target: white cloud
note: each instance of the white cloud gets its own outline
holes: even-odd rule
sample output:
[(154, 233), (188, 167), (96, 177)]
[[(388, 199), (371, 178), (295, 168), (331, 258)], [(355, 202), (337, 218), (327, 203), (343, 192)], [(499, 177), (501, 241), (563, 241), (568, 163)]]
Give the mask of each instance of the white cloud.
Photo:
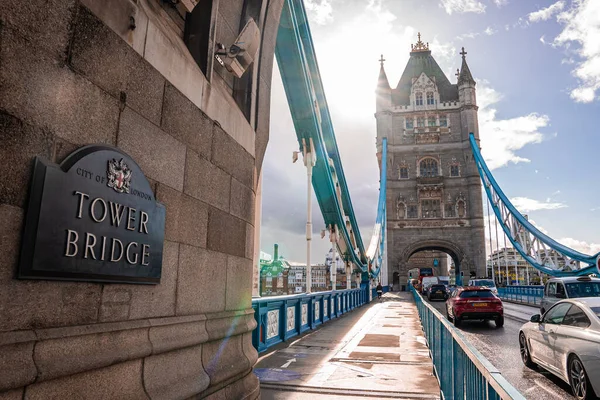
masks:
[(430, 45), (433, 57), (441, 64), (446, 63), (452, 63), (456, 60), (457, 50), (453, 43), (443, 43), (439, 41), (436, 36)]
[(539, 40), (541, 40), (539, 41), (543, 44), (547, 44), (547, 42), (545, 40), (545, 35), (542, 35)]
[(450, 15), (454, 12), (459, 13), (465, 13), (469, 12), (480, 13), (484, 13), (486, 6), (479, 1), (475, 0), (441, 0), (440, 6), (444, 8), (446, 12)]
[(484, 31), (480, 32), (471, 32), (463, 34), (456, 36), (456, 40), (460, 41), (468, 38), (469, 39), (473, 39), (479, 36), (484, 35), (490, 36), (493, 35), (498, 32), (498, 31), (494, 29), (490, 26), (488, 26)]
[(515, 152), (527, 145), (541, 142), (544, 136), (537, 130), (549, 125), (549, 116), (534, 113), (507, 119), (498, 119), (496, 115), (497, 110), (491, 106), (501, 100), (502, 95), (489, 86), (488, 81), (480, 80), (477, 89), (477, 94), (479, 109), (478, 114), (482, 153), (490, 169), (494, 169), (505, 166), (509, 163), (529, 162), (529, 159), (518, 156)]
[(467, 38), (469, 39), (473, 39), (481, 34), (482, 33), (476, 32), (469, 32), (471, 33), (462, 34), (457, 36), (456, 39), (456, 40), (460, 41)]
[(557, 17), (557, 21), (565, 25), (564, 29), (555, 39), (553, 43), (556, 46), (561, 46), (567, 49), (574, 43), (580, 45), (575, 51), (580, 59), (572, 73), (577, 79), (579, 86), (571, 91), (570, 96), (577, 102), (588, 103), (598, 99), (597, 93), (600, 89), (600, 0), (575, 0), (570, 9), (560, 13)]
[(553, 210), (567, 207), (565, 203), (551, 202), (549, 197), (545, 202), (543, 202), (525, 197), (515, 197), (510, 199), (513, 205), (522, 213), (524, 213), (541, 210)]
[(565, 6), (565, 1), (561, 0), (547, 7), (534, 12), (528, 14), (528, 21), (533, 22), (545, 21), (551, 18), (555, 14), (563, 10)]
[(489, 36), (490, 36), (496, 33), (497, 31), (493, 29), (494, 28), (488, 26), (484, 31), (485, 34)]
[(497, 7), (501, 7), (507, 4), (508, 4), (508, 0), (493, 0), (493, 1)]
[(324, 25), (333, 22), (333, 8), (330, 0), (305, 0), (304, 2), (307, 13), (310, 21), (316, 23), (320, 25)]
[(594, 255), (600, 252), (600, 244), (596, 243), (589, 243), (585, 241), (579, 240), (572, 238), (568, 237), (566, 238), (562, 238), (558, 240), (558, 242), (568, 247), (578, 251), (582, 253), (590, 255)]

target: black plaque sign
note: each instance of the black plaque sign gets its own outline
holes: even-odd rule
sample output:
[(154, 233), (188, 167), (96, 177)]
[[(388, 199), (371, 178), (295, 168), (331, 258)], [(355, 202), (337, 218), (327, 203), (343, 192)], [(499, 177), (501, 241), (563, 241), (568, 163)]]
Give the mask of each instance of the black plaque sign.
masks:
[(35, 159), (18, 274), (19, 278), (155, 284), (160, 283), (164, 235), (165, 207), (156, 201), (148, 182), (138, 165), (126, 154), (114, 147), (93, 145), (81, 148), (70, 155), (59, 166), (39, 158)]

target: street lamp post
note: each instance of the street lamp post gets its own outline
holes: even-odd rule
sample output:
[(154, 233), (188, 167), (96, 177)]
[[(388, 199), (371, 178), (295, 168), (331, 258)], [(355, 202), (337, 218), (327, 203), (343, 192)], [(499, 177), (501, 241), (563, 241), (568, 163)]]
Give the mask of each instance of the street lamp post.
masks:
[(347, 283), (346, 287), (347, 289), (351, 289), (352, 288), (351, 283), (351, 273), (352, 275), (351, 267), (352, 263), (348, 260), (348, 256), (347, 255), (345, 260), (346, 274), (346, 283)]
[(332, 287), (332, 291), (336, 290), (336, 286), (337, 260), (336, 262), (337, 255), (337, 251), (338, 231), (336, 225), (330, 225), (329, 229), (330, 233), (330, 240), (332, 247), (332, 262), (330, 268), (330, 278)]
[[(306, 293), (311, 293), (312, 287), (311, 260), (312, 221), (312, 170), (316, 163), (316, 155), (312, 138), (309, 138), (309, 144), (304, 137), (302, 140), (303, 162), (307, 169), (307, 211), (306, 234), (307, 245), (306, 285)], [(296, 159), (296, 154), (294, 154), (294, 163)]]

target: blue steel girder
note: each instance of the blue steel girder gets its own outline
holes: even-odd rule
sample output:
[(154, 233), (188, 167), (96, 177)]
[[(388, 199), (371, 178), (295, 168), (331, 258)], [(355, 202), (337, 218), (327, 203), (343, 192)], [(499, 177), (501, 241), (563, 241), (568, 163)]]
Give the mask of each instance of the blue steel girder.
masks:
[(372, 276), (377, 277), (381, 270), (382, 262), (382, 258), (384, 254), (386, 227), (387, 218), (386, 214), (386, 210), (387, 164), (387, 138), (383, 138), (382, 143), (382, 155), (380, 177), (380, 187), (376, 222), (373, 230), (373, 234), (367, 253), (370, 265), (375, 267), (372, 271)]
[(540, 231), (519, 212), (505, 195), (494, 178), (482, 157), (477, 141), (472, 133), (470, 133), (470, 143), (476, 165), (485, 190), (495, 215), (503, 230), (513, 246), (525, 260), (537, 269), (552, 276), (577, 276), (586, 275), (597, 272), (596, 262), (598, 254), (592, 256), (584, 254), (561, 244)]
[[(346, 227), (345, 216), (349, 217), (357, 244), (363, 244), (356, 224), (349, 196), (340, 205), (336, 191), (336, 186), (329, 162), (330, 155), (327, 141), (332, 146), (331, 138), (334, 134), (330, 121), (328, 125), (323, 125), (323, 110), (327, 110), (317, 65), (305, 11), (301, 0), (287, 0), (283, 6), (275, 51), (287, 98), (294, 124), (300, 148), (302, 148), (302, 138), (308, 143), (312, 137), (317, 160), (313, 170), (312, 184), (321, 210), (325, 225), (337, 225), (340, 239), (345, 243), (351, 261), (363, 271), (367, 269), (365, 253), (363, 249), (355, 249), (352, 243), (350, 231)], [(341, 192), (347, 193), (346, 181), (339, 178), (344, 175), (341, 164), (332, 157)], [(315, 88), (315, 81), (319, 84), (319, 97)], [(333, 144), (337, 155), (337, 146), (334, 139)], [(308, 47), (313, 57), (308, 57)], [(351, 205), (346, 210), (345, 203)], [(328, 110), (325, 114), (329, 117)]]
[[(328, 155), (333, 161), (339, 184), (341, 191), (343, 208), (350, 221), (351, 227), (354, 232), (359, 232), (358, 224), (356, 220), (345, 177), (334, 131), (322, 82), (307, 18), (304, 6), (302, 0), (287, 0), (294, 8), (296, 12), (296, 22), (298, 26), (300, 39), (302, 43), (304, 51), (304, 55), (306, 59), (314, 92), (316, 99), (317, 111), (320, 115), (322, 135)], [(356, 245), (361, 255), (366, 254), (361, 235), (356, 235)], [(362, 258), (361, 261), (366, 263), (366, 259)]]

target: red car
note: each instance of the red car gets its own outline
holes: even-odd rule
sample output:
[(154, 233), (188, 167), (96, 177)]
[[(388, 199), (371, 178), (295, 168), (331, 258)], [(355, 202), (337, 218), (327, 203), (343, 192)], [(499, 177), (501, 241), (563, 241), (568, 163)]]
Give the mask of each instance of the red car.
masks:
[(455, 326), (459, 326), (463, 320), (493, 320), (498, 328), (504, 326), (503, 306), (502, 301), (492, 293), (490, 289), (486, 287), (476, 287), (464, 287), (456, 289), (446, 303), (446, 313), (448, 320), (453, 321)]

